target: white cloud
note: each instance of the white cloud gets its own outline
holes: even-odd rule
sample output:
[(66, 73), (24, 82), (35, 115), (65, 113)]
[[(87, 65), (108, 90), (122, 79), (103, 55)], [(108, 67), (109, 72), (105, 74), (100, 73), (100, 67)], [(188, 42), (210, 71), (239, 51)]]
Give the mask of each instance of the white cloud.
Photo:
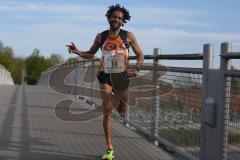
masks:
[(135, 20), (139, 23), (146, 24), (152, 23), (157, 24), (167, 24), (182, 25), (201, 26), (208, 25), (196, 21), (196, 20), (193, 19), (197, 17), (195, 16), (206, 15), (206, 12), (199, 11), (199, 10), (179, 9), (170, 8), (156, 7), (143, 7), (139, 8), (133, 8), (133, 17), (137, 17), (133, 20)]
[(67, 21), (77, 22), (82, 20), (92, 22), (90, 21), (95, 21), (101, 22), (104, 18), (105, 7), (97, 6), (73, 5), (74, 4), (64, 4), (56, 5), (37, 3), (15, 3), (13, 4), (6, 4), (0, 5), (0, 15), (2, 20), (20, 19), (21, 20), (37, 20), (39, 21), (48, 19), (50, 20), (54, 19), (56, 21), (63, 23)]
[[(104, 15), (106, 10), (105, 6), (80, 5), (78, 4), (61, 4), (27, 3), (8, 3), (0, 6), (0, 13), (2, 13), (2, 18), (6, 17), (11, 18), (22, 18), (27, 19), (26, 14), (30, 19), (34, 19), (35, 16), (39, 14), (44, 16), (44, 15), (51, 19), (51, 17), (62, 19), (62, 21), (66, 20), (79, 21), (79, 20), (98, 21), (99, 22), (105, 19)], [(177, 9), (156, 7), (130, 7), (131, 14), (135, 22), (135, 23), (148, 24), (161, 24), (184, 25), (207, 25), (200, 22), (194, 21), (193, 17), (204, 14), (206, 13), (196, 10)]]
[(200, 38), (210, 40), (220, 40), (225, 41), (223, 40), (236, 41), (240, 41), (240, 33), (221, 33), (203, 32), (192, 32), (184, 30), (170, 29), (150, 29), (152, 30), (146, 29), (142, 29), (144, 30), (139, 30), (140, 34), (141, 34), (145, 37), (151, 36), (152, 37), (163, 37), (164, 39), (168, 38), (169, 39), (183, 39), (181, 38), (188, 39), (193, 39)]
[(52, 4), (36, 3), (15, 3), (13, 4), (4, 4), (0, 6), (0, 11), (3, 12), (9, 11), (10, 12), (39, 12), (44, 13), (44, 12), (63, 13), (71, 13), (76, 12), (81, 13), (90, 13), (94, 14), (97, 13), (102, 12), (102, 10), (106, 9), (100, 6), (87, 6), (83, 5), (65, 4), (59, 4), (61, 5), (56, 4)]
[(134, 28), (131, 30), (135, 30), (142, 38), (147, 39), (151, 41), (153, 41), (162, 39), (162, 41), (168, 41), (186, 39), (190, 39), (188, 40), (195, 39), (200, 39), (214, 41), (231, 41), (236, 42), (240, 41), (240, 33), (230, 34), (232, 33), (220, 33), (202, 32), (192, 32), (184, 30), (170, 29), (159, 28), (157, 29), (134, 29)]
[[(90, 47), (97, 33), (107, 28), (108, 26), (105, 16), (106, 6), (100, 6), (64, 4), (53, 5), (45, 3), (20, 3), (16, 2), (7, 3), (7, 2), (0, 5), (0, 16), (1, 20), (0, 24), (1, 36), (1, 40), (8, 45), (13, 47), (17, 54), (30, 54), (34, 48), (40, 49), (43, 53), (48, 54), (55, 52), (65, 53), (66, 51), (64, 45), (69, 42), (74, 41), (81, 49), (85, 50)], [(152, 52), (153, 48), (157, 47), (161, 47), (164, 53), (189, 53), (203, 50), (201, 46), (205, 43), (211, 43), (219, 45), (219, 43), (227, 41), (234, 44), (238, 50), (240, 47), (239, 43), (240, 39), (240, 33), (236, 33), (234, 34), (217, 32), (213, 33), (206, 30), (200, 32), (190, 31), (186, 28), (181, 27), (181, 29), (175, 26), (180, 25), (193, 27), (198, 26), (206, 26), (210, 25), (205, 23), (196, 21), (195, 17), (207, 15), (206, 11), (180, 9), (157, 7), (129, 7), (134, 21), (126, 25), (127, 29), (134, 32), (145, 53), (148, 54)], [(8, 25), (12, 23), (7, 23), (7, 19), (16, 19), (25, 20), (23, 24)], [(158, 24), (169, 24), (169, 26), (164, 26)], [(135, 25), (140, 23), (142, 25)], [(154, 29), (152, 25), (156, 27)], [(169, 27), (171, 24), (173, 27)]]

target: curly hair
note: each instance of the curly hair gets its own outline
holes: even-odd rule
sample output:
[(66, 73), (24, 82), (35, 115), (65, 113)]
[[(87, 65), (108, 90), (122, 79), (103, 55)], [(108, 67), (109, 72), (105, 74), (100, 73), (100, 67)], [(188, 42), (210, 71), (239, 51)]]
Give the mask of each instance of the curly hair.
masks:
[(115, 11), (119, 11), (123, 13), (123, 19), (124, 17), (123, 22), (126, 23), (127, 23), (126, 20), (130, 21), (131, 16), (130, 15), (128, 10), (122, 6), (122, 7), (118, 4), (114, 5), (112, 5), (107, 8), (109, 8), (108, 11), (107, 11), (105, 16), (109, 19), (110, 18), (112, 13)]

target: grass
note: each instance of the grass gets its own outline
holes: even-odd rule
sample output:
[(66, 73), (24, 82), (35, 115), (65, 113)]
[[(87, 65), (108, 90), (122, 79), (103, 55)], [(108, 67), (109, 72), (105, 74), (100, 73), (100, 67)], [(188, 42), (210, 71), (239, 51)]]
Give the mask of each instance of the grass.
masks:
[(194, 146), (199, 145), (200, 134), (200, 130), (198, 129), (191, 129), (179, 128), (177, 129), (163, 129), (159, 130), (159, 136), (165, 139), (166, 139), (172, 143), (178, 146), (183, 146), (187, 147), (190, 146)]
[[(187, 128), (189, 129), (183, 128), (180, 128), (176, 129), (163, 129), (159, 130), (159, 136), (165, 139), (166, 139), (172, 143), (178, 146), (186, 147), (195, 146), (199, 146), (200, 142), (200, 130), (198, 129), (193, 129)], [(239, 144), (240, 142), (240, 134), (234, 133), (229, 133), (228, 138), (229, 145), (230, 144)]]

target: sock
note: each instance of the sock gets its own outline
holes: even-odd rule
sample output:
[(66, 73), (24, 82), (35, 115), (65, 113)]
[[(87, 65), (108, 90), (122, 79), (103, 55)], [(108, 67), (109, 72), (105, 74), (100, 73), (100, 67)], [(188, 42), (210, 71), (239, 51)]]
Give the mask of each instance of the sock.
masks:
[(113, 148), (112, 144), (108, 144), (107, 147), (107, 148), (112, 150)]

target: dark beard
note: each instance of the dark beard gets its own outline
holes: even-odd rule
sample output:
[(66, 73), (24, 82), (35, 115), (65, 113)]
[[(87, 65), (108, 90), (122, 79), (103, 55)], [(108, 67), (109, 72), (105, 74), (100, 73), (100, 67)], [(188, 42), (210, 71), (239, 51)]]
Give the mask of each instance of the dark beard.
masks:
[(112, 22), (110, 22), (109, 21), (110, 27), (112, 30), (116, 30), (120, 29), (121, 25), (119, 24), (115, 25), (114, 26)]

